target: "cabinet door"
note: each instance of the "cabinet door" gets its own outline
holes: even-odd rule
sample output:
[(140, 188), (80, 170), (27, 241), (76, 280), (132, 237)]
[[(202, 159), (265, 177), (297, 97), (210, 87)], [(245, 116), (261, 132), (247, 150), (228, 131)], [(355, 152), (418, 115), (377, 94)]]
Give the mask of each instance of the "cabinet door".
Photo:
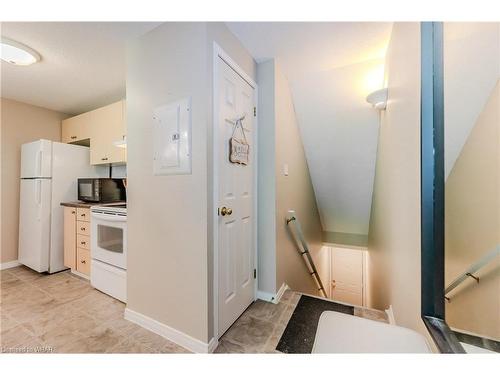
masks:
[(92, 165), (101, 164), (126, 162), (126, 149), (115, 146), (114, 142), (121, 140), (126, 134), (124, 116), (124, 100), (107, 106), (103, 107), (91, 112), (92, 116), (92, 132), (90, 156)]
[(66, 267), (74, 269), (76, 266), (76, 208), (72, 207), (64, 207), (64, 264)]
[(91, 138), (91, 117), (90, 112), (88, 112), (62, 121), (62, 143), (71, 143), (78, 142), (82, 140)]

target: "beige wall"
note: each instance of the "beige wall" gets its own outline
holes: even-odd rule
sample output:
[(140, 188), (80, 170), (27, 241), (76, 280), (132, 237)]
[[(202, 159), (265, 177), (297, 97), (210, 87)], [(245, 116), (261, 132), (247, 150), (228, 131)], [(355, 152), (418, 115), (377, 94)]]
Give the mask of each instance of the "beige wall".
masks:
[[(128, 308), (152, 318), (203, 342), (207, 343), (213, 334), (212, 295), (212, 224), (211, 181), (209, 177), (212, 166), (211, 154), (212, 100), (212, 43), (215, 39), (251, 76), (255, 67), (252, 59), (229, 33), (223, 24), (191, 23), (165, 23), (130, 44), (128, 50), (127, 92), (128, 140)], [(155, 107), (189, 95), (192, 100), (192, 175), (152, 176), (152, 112)]]
[(422, 332), (426, 332), (420, 317), (420, 122), (420, 28), (419, 23), (395, 23), (386, 57), (386, 77), (389, 97), (386, 111), (381, 112), (381, 123), (379, 134), (378, 149), (368, 244), (369, 253), (370, 293), (369, 299), (373, 308), (386, 309), (392, 304), (397, 324)]
[(258, 271), (258, 291), (273, 294), (277, 293), (276, 276), (276, 228), (277, 224), (276, 217), (276, 157), (275, 104), (275, 64), (273, 59), (258, 64), (257, 72), (259, 89), (258, 104), (258, 144), (259, 148), (258, 157)]
[(61, 141), (61, 120), (69, 116), (65, 114), (8, 99), (1, 98), (1, 246), (0, 263), (17, 260), (18, 244), (19, 200), (19, 188), (21, 145), (41, 138), (56, 141)]
[[(500, 142), (500, 98), (499, 94), (500, 86), (498, 80), (496, 85), (473, 128), (446, 182), (445, 221), (446, 234), (445, 241), (445, 284), (447, 285), (455, 278), (483, 256), (500, 244), (500, 154), (499, 150)], [(500, 338), (500, 260), (497, 256), (495, 261), (475, 274), (480, 277), (480, 283), (476, 284), (473, 280), (467, 281), (449, 294), (451, 302), (446, 304), (446, 319), (450, 326), (490, 337)]]
[[(295, 290), (312, 294), (318, 294), (317, 288), (296, 248), (285, 223), (288, 210), (295, 210), (314, 259), (325, 281), (328, 273), (328, 250), (322, 247), (321, 237), (322, 230), (314, 192), (305, 155), (288, 82), (278, 64), (273, 59), (258, 65), (259, 89), (259, 244), (259, 290), (274, 294), (285, 283)], [(288, 164), (289, 173), (286, 177), (283, 172), (283, 164)]]
[[(275, 63), (275, 72), (276, 160), (275, 168), (276, 180), (276, 263), (277, 268), (276, 279), (276, 285), (278, 289), (284, 282), (294, 290), (318, 295), (318, 290), (292, 240), (284, 221), (287, 215), (288, 210), (293, 209), (299, 219), (312, 256), (324, 281), (328, 262), (328, 248), (322, 248), (322, 229), (314, 191), (298, 125), (288, 82), (279, 65)], [(289, 176), (284, 176), (283, 169), (283, 164), (288, 164), (289, 170)]]

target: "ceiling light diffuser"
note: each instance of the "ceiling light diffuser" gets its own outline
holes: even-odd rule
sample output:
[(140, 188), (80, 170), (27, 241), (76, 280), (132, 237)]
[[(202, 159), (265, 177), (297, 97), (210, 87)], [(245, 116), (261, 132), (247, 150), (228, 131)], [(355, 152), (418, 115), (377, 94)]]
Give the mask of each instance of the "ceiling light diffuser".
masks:
[(1, 60), (5, 61), (14, 65), (25, 66), (30, 65), (39, 61), (40, 60), (40, 56), (37, 52), (30, 48), (22, 44), (8, 39), (2, 38), (1, 41), (1, 47), (0, 56)]

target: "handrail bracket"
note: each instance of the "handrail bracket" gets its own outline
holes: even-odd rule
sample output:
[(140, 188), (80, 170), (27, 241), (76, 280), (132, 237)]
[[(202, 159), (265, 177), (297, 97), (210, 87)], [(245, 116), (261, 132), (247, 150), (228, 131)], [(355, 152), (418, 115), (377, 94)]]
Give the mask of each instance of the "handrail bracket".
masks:
[(466, 272), (466, 276), (468, 276), (476, 280), (476, 281), (478, 284), (480, 280), (479, 277), (474, 276), (472, 273), (468, 272), (467, 274)]

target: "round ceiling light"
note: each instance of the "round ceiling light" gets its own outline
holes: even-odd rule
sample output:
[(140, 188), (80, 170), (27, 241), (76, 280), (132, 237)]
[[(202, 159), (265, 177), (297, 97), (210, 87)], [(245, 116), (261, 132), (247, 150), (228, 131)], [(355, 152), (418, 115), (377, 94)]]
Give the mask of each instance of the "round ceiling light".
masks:
[(8, 39), (2, 38), (1, 41), (1, 47), (0, 56), (1, 60), (5, 61), (14, 65), (27, 66), (40, 61), (40, 56), (37, 52), (30, 48), (22, 44)]

